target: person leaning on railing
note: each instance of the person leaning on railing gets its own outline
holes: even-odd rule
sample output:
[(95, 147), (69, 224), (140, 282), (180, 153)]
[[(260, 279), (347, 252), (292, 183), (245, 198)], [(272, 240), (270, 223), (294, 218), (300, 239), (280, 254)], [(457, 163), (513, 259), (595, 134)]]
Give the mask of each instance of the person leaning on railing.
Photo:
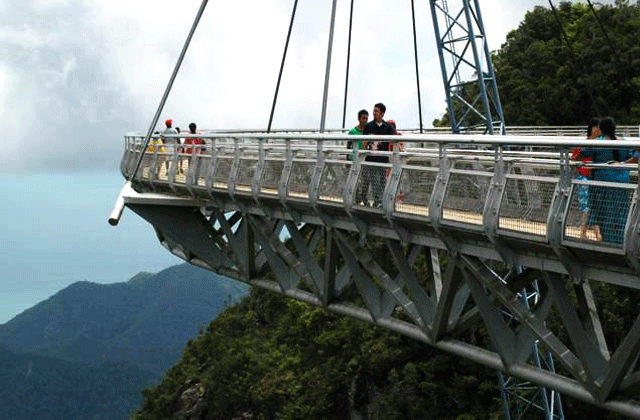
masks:
[[(362, 135), (365, 127), (368, 121), (369, 115), (367, 110), (363, 109), (358, 112), (358, 125), (357, 125), (348, 131), (348, 135)], [(347, 149), (352, 150), (350, 154), (347, 155), (347, 159), (352, 161), (354, 158), (357, 149), (361, 150), (366, 148), (366, 142), (361, 139), (356, 140), (351, 140), (347, 141)]]
[(160, 133), (156, 132), (154, 134), (155, 137), (151, 138), (147, 147), (146, 151), (150, 153), (155, 153), (157, 147), (158, 152), (164, 153), (165, 151), (164, 144), (161, 139), (161, 138), (156, 136), (159, 134)]
[[(581, 233), (580, 237), (587, 240), (589, 229), (593, 229), (596, 241), (601, 241), (601, 235), (598, 225), (589, 225), (589, 219), (590, 207), (589, 186), (582, 184), (577, 187), (578, 199), (581, 215)], [(597, 118), (592, 118), (587, 127), (587, 139), (597, 139), (601, 134), (599, 126), (600, 120)], [(585, 167), (578, 167), (576, 177), (578, 180), (585, 181), (591, 179), (592, 173), (592, 169)], [(577, 147), (572, 152), (571, 160), (579, 160), (585, 163), (591, 163), (594, 161), (589, 157), (580, 157), (581, 148)]]
[[(204, 145), (204, 139), (197, 137), (191, 137), (197, 133), (197, 124), (193, 122), (189, 124), (189, 132), (190, 136), (185, 138), (184, 143), (185, 148), (184, 149), (184, 154), (193, 154), (195, 148), (197, 149), (197, 153), (202, 153), (202, 148), (197, 145)], [(186, 157), (181, 160), (179, 167), (179, 172), (184, 174), (184, 163), (186, 160), (187, 164), (190, 158)], [(196, 147), (185, 147), (188, 145), (193, 145)], [(196, 168), (196, 172), (197, 172), (199, 168)], [(201, 163), (198, 161), (198, 165)]]
[[(599, 225), (603, 241), (615, 244), (622, 244), (625, 224), (629, 209), (629, 189), (592, 185), (589, 189), (590, 206), (589, 225)], [(633, 157), (630, 149), (621, 148), (617, 149), (607, 148), (582, 148), (578, 157), (583, 158), (587, 157), (593, 159), (593, 163), (624, 163)], [(629, 170), (621, 169), (608, 169), (594, 168), (592, 178), (596, 181), (604, 181), (622, 183), (629, 183)], [(601, 134), (598, 141), (611, 140), (617, 140), (615, 121), (610, 116), (600, 121), (599, 127)]]

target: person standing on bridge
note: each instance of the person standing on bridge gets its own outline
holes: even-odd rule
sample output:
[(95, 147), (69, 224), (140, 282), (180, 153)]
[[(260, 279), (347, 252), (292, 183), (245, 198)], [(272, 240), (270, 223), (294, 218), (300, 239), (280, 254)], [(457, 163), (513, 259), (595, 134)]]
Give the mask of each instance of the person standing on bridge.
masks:
[[(589, 216), (591, 205), (591, 199), (589, 195), (589, 186), (582, 184), (577, 187), (578, 201), (581, 214), (581, 239), (588, 239), (588, 231), (592, 226), (596, 241), (602, 241), (598, 225), (589, 225)], [(587, 138), (595, 140), (601, 135), (599, 127), (600, 120), (597, 118), (592, 118), (587, 127)], [(583, 167), (577, 168), (576, 180), (585, 181), (591, 179), (592, 173), (591, 169)], [(585, 163), (592, 163), (592, 159), (588, 157), (579, 157), (581, 148), (577, 147), (572, 152), (571, 160), (580, 160)]]
[[(165, 124), (166, 128), (162, 132), (163, 139), (163, 143), (167, 145), (175, 145), (179, 142), (177, 137), (172, 137), (178, 134), (178, 132), (175, 128), (171, 128), (173, 123), (172, 119), (166, 119)], [(175, 146), (173, 146), (168, 148), (171, 150)], [(172, 136), (170, 137), (163, 137), (165, 136)]]
[[(373, 206), (377, 207), (381, 205), (386, 181), (386, 168), (377, 166), (364, 166), (361, 172), (364, 196), (366, 197), (369, 189), (371, 189), (373, 196)], [(382, 103), (376, 103), (373, 109), (373, 120), (366, 125), (363, 131), (363, 135), (396, 135), (396, 129), (383, 119), (387, 107)], [(366, 156), (365, 162), (372, 162), (378, 164), (389, 163), (389, 158), (386, 154), (374, 152)], [(376, 152), (389, 152), (389, 141), (378, 141), (375, 145)], [(369, 149), (374, 150), (370, 141), (369, 143)]]
[[(358, 112), (358, 125), (357, 125), (348, 131), (348, 135), (362, 135), (365, 127), (368, 121), (369, 115), (368, 111), (365, 109), (363, 109)], [(353, 160), (356, 150), (360, 149), (361, 150), (366, 147), (366, 142), (361, 139), (356, 141), (349, 140), (347, 143), (347, 148), (353, 152), (346, 156), (348, 160)]]
[[(188, 127), (189, 127), (189, 136), (184, 139), (184, 145), (203, 145), (204, 143), (203, 139), (195, 136), (197, 133), (197, 126), (195, 122), (191, 122)], [(196, 148), (196, 153), (202, 153), (202, 148), (197, 146), (195, 147), (187, 147), (184, 149), (184, 153), (189, 154), (193, 154)], [(180, 172), (184, 174), (184, 162), (186, 161), (188, 166), (190, 158), (185, 158), (181, 163), (180, 168)], [(199, 167), (201, 162), (202, 161), (198, 160), (198, 167), (196, 167), (196, 175), (198, 176)]]
[[(624, 231), (629, 209), (629, 190), (610, 186), (594, 185), (589, 188), (590, 208), (589, 224), (599, 225), (603, 241), (613, 244), (622, 244), (624, 239)], [(594, 163), (620, 163), (625, 162), (632, 157), (631, 149), (595, 148), (582, 148), (578, 157), (587, 157), (592, 158)], [(629, 183), (629, 170), (623, 169), (610, 168), (612, 169), (593, 169), (593, 180), (622, 183)], [(617, 140), (616, 133), (616, 126), (613, 118), (607, 117), (600, 121), (599, 128), (601, 132), (600, 140)]]
[[(175, 152), (178, 146), (179, 141), (177, 137), (164, 137), (169, 136), (177, 135), (178, 131), (172, 127), (173, 123), (172, 119), (167, 119), (165, 122), (165, 128), (162, 132), (162, 142), (166, 145), (169, 152), (171, 153)], [(165, 164), (167, 172), (169, 171), (169, 159), (165, 159)]]
[[(361, 136), (367, 123), (370, 115), (366, 109), (363, 109), (358, 112), (358, 124), (350, 130), (348, 132), (349, 135), (354, 135)], [(367, 142), (361, 139), (359, 139), (354, 141), (350, 139), (347, 143), (347, 148), (352, 151), (347, 156), (347, 160), (353, 161), (357, 156), (356, 154), (357, 150), (361, 150), (367, 148)], [(355, 200), (356, 204), (362, 203), (366, 203), (366, 191), (363, 192), (363, 184), (361, 181), (360, 184), (356, 186), (356, 195)]]

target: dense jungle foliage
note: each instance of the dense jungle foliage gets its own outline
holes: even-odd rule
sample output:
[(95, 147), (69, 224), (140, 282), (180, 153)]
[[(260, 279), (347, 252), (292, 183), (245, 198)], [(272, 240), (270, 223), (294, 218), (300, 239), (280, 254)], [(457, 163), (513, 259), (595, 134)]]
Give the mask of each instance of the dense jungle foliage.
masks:
[[(587, 4), (575, 2), (561, 2), (556, 6), (557, 18), (552, 9), (539, 6), (528, 12), (519, 27), (508, 34), (506, 41), (493, 55), (493, 62), (505, 120), (507, 126), (530, 125), (540, 126), (553, 125), (584, 125), (593, 116), (611, 116), (621, 125), (632, 125), (640, 122), (640, 3), (633, 4), (626, 0), (616, 0), (615, 5), (594, 5), (595, 15)], [(450, 120), (447, 114), (433, 122), (435, 126), (447, 126)]]
[(254, 289), (248, 298), (220, 315), (201, 336), (189, 343), (181, 361), (169, 371), (163, 381), (156, 387), (145, 391), (146, 403), (134, 418), (138, 420), (179, 418), (208, 419), (342, 419), (361, 418), (365, 419), (452, 418), (452, 413), (469, 413), (466, 419), (495, 417), (500, 408), (496, 374), (481, 366), (434, 350), (417, 341), (268, 292)]

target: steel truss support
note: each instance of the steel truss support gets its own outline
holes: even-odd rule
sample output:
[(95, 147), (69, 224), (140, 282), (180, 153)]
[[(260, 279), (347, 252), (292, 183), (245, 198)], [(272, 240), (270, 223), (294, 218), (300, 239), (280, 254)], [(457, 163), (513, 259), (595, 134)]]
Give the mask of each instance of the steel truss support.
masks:
[[(356, 226), (327, 227), (322, 220), (314, 224), (252, 213), (212, 203), (202, 207), (164, 205), (126, 204), (134, 211), (154, 225), (161, 243), (176, 255), (194, 264), (255, 286), (267, 289), (325, 308), (330, 311), (372, 323), (422, 341), (437, 348), (474, 361), (506, 374), (625, 415), (640, 418), (640, 403), (617, 397), (640, 384), (640, 374), (635, 367), (640, 349), (640, 318), (636, 322), (617, 349), (609, 348), (603, 338), (602, 329), (588, 283), (574, 284), (558, 274), (526, 268), (521, 274), (502, 277), (480, 258), (452, 251), (445, 254), (420, 244), (400, 241), (398, 237), (368, 236), (368, 241), (361, 241), (362, 236)], [(533, 287), (536, 281), (539, 286), (538, 299), (529, 301), (522, 299), (518, 292)], [(546, 322), (552, 310), (559, 315), (561, 326), (550, 330)], [(530, 358), (534, 346), (550, 356), (540, 364)], [(469, 331), (477, 330), (480, 324), (488, 333), (488, 337), (470, 340)], [(544, 368), (545, 363), (562, 365), (562, 373), (555, 373)], [(553, 408), (553, 395), (547, 395), (547, 404)]]
[(440, 62), (452, 131), (455, 135), (475, 126), (484, 126), (487, 134), (504, 133), (504, 119), (490, 53), (486, 40), (485, 31), (478, 0), (430, 0), (431, 12)]

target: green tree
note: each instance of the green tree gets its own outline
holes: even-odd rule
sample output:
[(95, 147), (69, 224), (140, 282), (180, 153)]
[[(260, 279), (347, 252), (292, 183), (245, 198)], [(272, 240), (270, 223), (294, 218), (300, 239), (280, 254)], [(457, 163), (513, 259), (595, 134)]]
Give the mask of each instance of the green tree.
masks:
[[(580, 125), (593, 116), (612, 115), (620, 124), (636, 124), (640, 119), (640, 47), (637, 42), (640, 35), (640, 8), (638, 4), (632, 5), (627, 1), (617, 1), (615, 5), (595, 6), (596, 13), (608, 36), (609, 42), (589, 6), (581, 3), (562, 2), (557, 9), (558, 20), (550, 8), (538, 7), (527, 13), (519, 27), (507, 35), (506, 43), (495, 53), (493, 58), (505, 119), (508, 125)], [(558, 19), (567, 35), (564, 39)]]

